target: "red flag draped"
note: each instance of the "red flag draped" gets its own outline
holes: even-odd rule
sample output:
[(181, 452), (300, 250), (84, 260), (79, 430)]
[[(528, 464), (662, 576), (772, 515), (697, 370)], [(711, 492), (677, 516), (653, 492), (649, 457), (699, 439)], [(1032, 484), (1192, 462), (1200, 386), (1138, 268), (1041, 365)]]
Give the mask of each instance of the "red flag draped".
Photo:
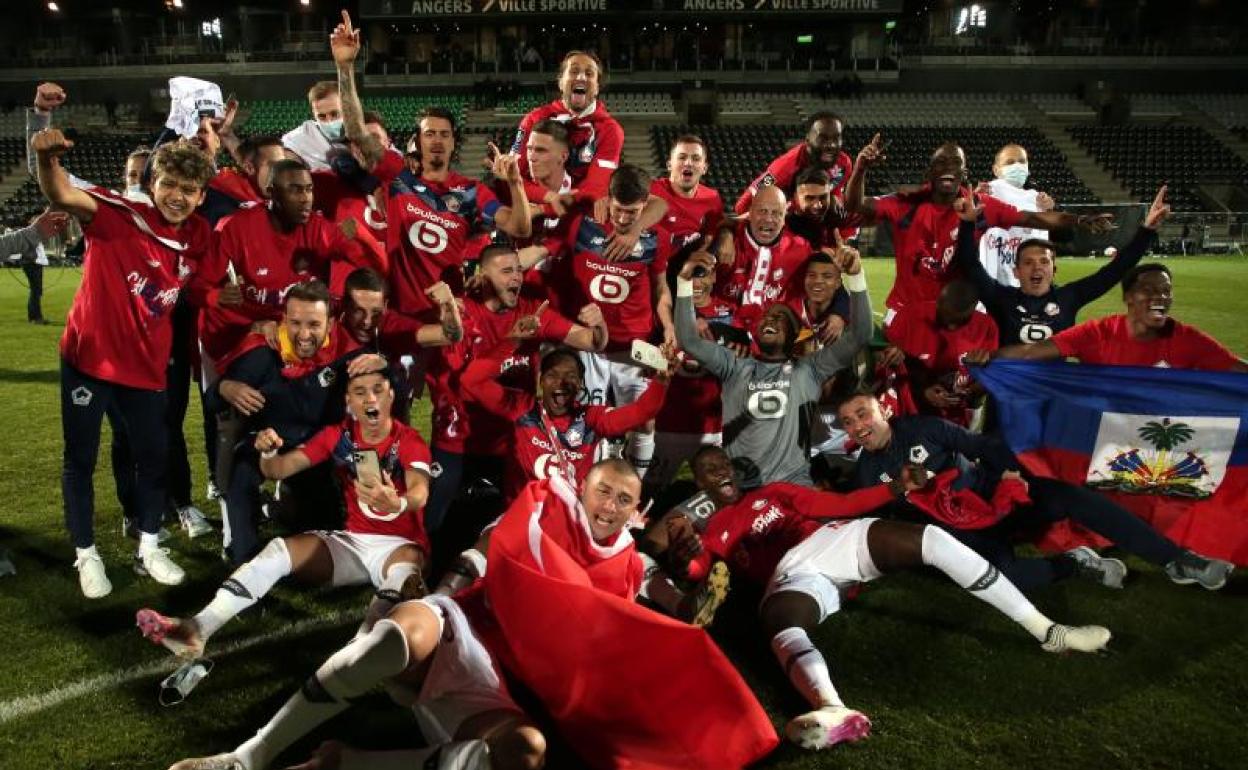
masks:
[[(613, 554), (584, 557), (588, 543), (558, 542), (558, 531), (579, 529), (570, 507), (544, 481), (529, 484), (491, 534), (485, 590), (506, 650), (498, 650), (503, 664), (540, 698), (570, 745), (590, 767), (626, 770), (683, 770), (741, 768), (765, 755), (779, 742), (771, 722), (731, 664), (705, 632), (645, 609), (631, 600), (597, 587), (631, 585), (635, 549), (630, 545)], [(552, 524), (556, 537), (538, 524), (539, 520)]]

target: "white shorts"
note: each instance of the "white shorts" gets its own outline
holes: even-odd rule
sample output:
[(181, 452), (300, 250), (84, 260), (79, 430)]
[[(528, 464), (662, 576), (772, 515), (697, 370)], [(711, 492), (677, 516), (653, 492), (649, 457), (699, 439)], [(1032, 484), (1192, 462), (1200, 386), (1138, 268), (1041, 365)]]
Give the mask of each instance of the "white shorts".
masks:
[(649, 381), (644, 375), (644, 369), (632, 362), (627, 351), (600, 353), (582, 351), (577, 354), (585, 367), (584, 388), (581, 400), (582, 405), (601, 405), (612, 403), (616, 406), (623, 406), (635, 402), (648, 387)]
[(773, 594), (783, 591), (796, 591), (810, 595), (820, 607), (820, 623), (840, 608), (840, 591), (855, 584), (868, 582), (882, 575), (870, 557), (867, 533), (875, 518), (863, 518), (832, 521), (813, 533), (801, 543), (789, 550), (778, 564), (764, 594), (764, 602)]
[(389, 535), (318, 530), (311, 533), (320, 538), (329, 549), (333, 563), (333, 575), (331, 585), (335, 587), (370, 583), (376, 588), (380, 588), (384, 577), (383, 570), (389, 556), (399, 547), (420, 545), (401, 537)]
[(703, 446), (722, 446), (722, 433), (697, 434), (656, 431), (654, 456), (644, 478), (646, 487), (663, 488), (670, 484), (676, 476), (680, 466)]
[(504, 680), (488, 651), (477, 637), (459, 605), (448, 596), (430, 595), (418, 600), (432, 609), (439, 619), (440, 641), (413, 707), (417, 720), (426, 739), (432, 744), (450, 742), (466, 720), (479, 714), (499, 710), (521, 711), (509, 694)]

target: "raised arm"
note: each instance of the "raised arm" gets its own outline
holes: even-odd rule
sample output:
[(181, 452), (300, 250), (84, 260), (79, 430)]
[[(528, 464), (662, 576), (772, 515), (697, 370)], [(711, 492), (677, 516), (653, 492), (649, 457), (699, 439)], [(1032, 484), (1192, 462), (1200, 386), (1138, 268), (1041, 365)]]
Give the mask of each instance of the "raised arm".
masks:
[(842, 272), (844, 287), (850, 296), (850, 319), (845, 330), (837, 340), (799, 362), (799, 367), (811, 367), (816, 378), (822, 383), (844, 368), (851, 365), (855, 356), (868, 344), (872, 336), (874, 323), (865, 274), (859, 252), (846, 244), (839, 232), (834, 230), (837, 246), (835, 259)]
[(647, 388), (635, 402), (621, 407), (591, 407), (587, 413), (587, 422), (591, 428), (605, 436), (622, 436), (633, 430), (638, 429), (657, 416), (663, 405), (667, 389), (667, 381), (657, 378), (651, 380)]
[(279, 449), (283, 446), (283, 440), (273, 428), (265, 428), (257, 434), (254, 445), (260, 456), (259, 468), (266, 478), (273, 480), (282, 480), (311, 467), (313, 463), (302, 450), (297, 448), (284, 454), (278, 454)]
[(978, 240), (976, 236), (976, 221), (979, 210), (968, 198), (958, 198), (952, 206), (960, 218), (958, 236), (953, 259), (954, 264), (962, 269), (976, 288), (981, 299), (989, 299), (998, 294), (1000, 284), (988, 273), (979, 259)]
[(486, 355), (473, 360), (465, 369), (460, 378), (460, 385), (468, 399), (476, 402), (492, 413), (509, 420), (514, 421), (531, 409), (534, 403), (534, 396), (521, 390), (503, 387), (496, 380), (501, 360), (493, 355)]
[(1139, 228), (1132, 239), (1114, 259), (1093, 274), (1068, 284), (1066, 288), (1073, 293), (1077, 304), (1081, 307), (1095, 300), (1113, 288), (1131, 268), (1137, 265), (1152, 244), (1158, 228), (1170, 213), (1171, 207), (1165, 200), (1167, 185), (1162, 185), (1155, 197)]
[(354, 64), (360, 49), (359, 30), (355, 29), (346, 10), (341, 10), (342, 20), (336, 27), (330, 37), (331, 52), (335, 63), (342, 109), (344, 131), (348, 139), (359, 148), (364, 168), (371, 172), (377, 165), (385, 151), (380, 141), (366, 130), (363, 115), (363, 109), (356, 87), (354, 75)]
[(515, 238), (528, 238), (532, 233), (533, 210), (524, 188), (524, 183), (516, 157), (510, 154), (501, 153), (491, 144), (495, 152), (494, 175), (508, 185), (511, 201), (511, 206), (500, 206), (494, 215), (495, 225), (502, 231)]
[(92, 196), (71, 184), (67, 174), (60, 164), (59, 157), (73, 146), (58, 129), (48, 129), (37, 133), (30, 144), (37, 156), (37, 174), (40, 190), (50, 203), (73, 216), (85, 226), (91, 221), (97, 210), (98, 204)]
[(874, 216), (874, 202), (865, 193), (865, 178), (868, 167), (886, 160), (885, 148), (880, 134), (876, 133), (869, 144), (864, 147), (859, 153), (845, 188), (845, 206), (848, 211), (869, 218)]
[(677, 288), (674, 306), (674, 320), (677, 344), (711, 373), (722, 381), (731, 373), (735, 365), (735, 356), (727, 349), (713, 342), (703, 339), (698, 332), (693, 304), (693, 271), (698, 268), (713, 271), (715, 267), (714, 257), (706, 252), (695, 252), (686, 260), (677, 279)]

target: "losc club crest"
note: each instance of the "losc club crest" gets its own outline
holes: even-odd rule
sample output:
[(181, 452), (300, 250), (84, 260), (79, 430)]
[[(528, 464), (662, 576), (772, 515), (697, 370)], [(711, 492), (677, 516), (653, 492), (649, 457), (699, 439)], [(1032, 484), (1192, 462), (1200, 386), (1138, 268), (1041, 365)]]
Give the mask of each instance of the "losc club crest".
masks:
[(1213, 494), (1223, 479), (1240, 422), (1238, 417), (1161, 417), (1154, 415), (1133, 415), (1108, 412), (1102, 415), (1095, 448), (1086, 483), (1090, 487), (1121, 492), (1157, 494), (1191, 498), (1206, 498)]
[(443, 196), (442, 200), (448, 211), (455, 213), (459, 212), (461, 205), (460, 199), (458, 195), (453, 193)]

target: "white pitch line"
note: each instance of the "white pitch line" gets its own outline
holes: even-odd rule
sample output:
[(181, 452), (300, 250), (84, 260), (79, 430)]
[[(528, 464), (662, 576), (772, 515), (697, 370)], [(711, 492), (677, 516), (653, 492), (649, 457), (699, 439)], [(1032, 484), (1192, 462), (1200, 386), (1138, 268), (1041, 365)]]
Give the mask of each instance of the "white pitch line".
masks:
[[(135, 681), (170, 672), (184, 664), (184, 660), (171, 656), (71, 683), (41, 694), (23, 696), (0, 703), (0, 725), (58, 706), (68, 701)], [(341, 611), (327, 616), (302, 620), (277, 630), (223, 644), (214, 651), (213, 658), (224, 657), (272, 641), (304, 634), (318, 629), (336, 626), (348, 621), (360, 619), (360, 613)]]

